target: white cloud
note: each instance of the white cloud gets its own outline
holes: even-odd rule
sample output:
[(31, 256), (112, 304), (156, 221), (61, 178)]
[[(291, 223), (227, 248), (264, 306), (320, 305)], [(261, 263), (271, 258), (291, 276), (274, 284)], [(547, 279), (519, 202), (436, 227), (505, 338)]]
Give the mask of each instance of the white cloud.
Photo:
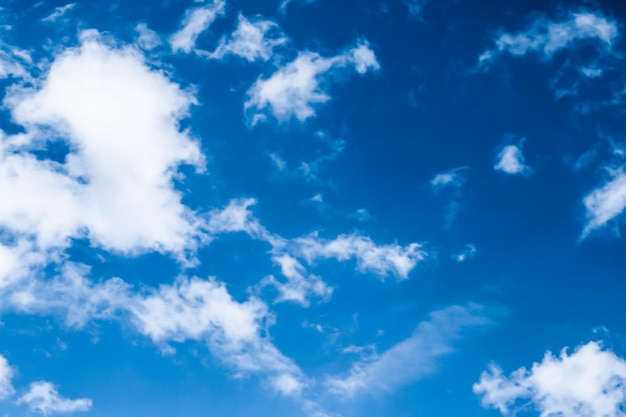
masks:
[(76, 3), (71, 3), (63, 6), (56, 7), (53, 13), (42, 19), (43, 22), (53, 22), (64, 16), (69, 10), (73, 9), (76, 5)]
[(135, 290), (120, 278), (114, 278), (95, 284), (88, 278), (89, 270), (86, 266), (67, 263), (59, 275), (48, 279), (30, 279), (2, 292), (2, 308), (24, 313), (53, 315), (63, 318), (66, 324), (73, 328), (82, 328), (92, 322), (102, 320), (118, 320), (127, 323), (151, 340), (165, 352), (173, 352), (172, 344), (193, 341), (206, 343), (213, 356), (233, 371), (235, 377), (243, 377), (253, 374), (265, 377), (269, 384), (280, 393), (296, 396), (307, 384), (301, 371), (293, 361), (285, 357), (272, 343), (267, 331), (275, 320), (265, 304), (260, 299), (253, 297), (244, 302), (239, 302), (230, 295), (225, 285), (212, 278), (206, 279), (179, 277), (171, 284), (164, 284), (156, 288), (145, 287), (140, 291)]
[(270, 59), (274, 48), (285, 43), (289, 40), (283, 34), (279, 26), (274, 22), (267, 20), (258, 20), (250, 21), (240, 14), (238, 18), (238, 27), (229, 38), (223, 37), (214, 52), (208, 54), (209, 58), (221, 59), (230, 54), (242, 57), (250, 62), (258, 60), (266, 61)]
[(60, 396), (55, 386), (49, 382), (39, 381), (31, 384), (28, 392), (18, 399), (17, 403), (27, 405), (31, 411), (37, 411), (45, 416), (53, 414), (67, 414), (88, 411), (92, 405), (92, 401), (86, 398), (73, 400), (64, 398)]
[(171, 48), (175, 52), (181, 52), (189, 53), (194, 50), (198, 36), (207, 29), (218, 17), (224, 13), (226, 4), (224, 0), (213, 0), (207, 5), (186, 11), (180, 30), (174, 33), (169, 39)]
[(0, 400), (5, 400), (10, 397), (16, 392), (12, 384), (12, 380), (14, 375), (14, 371), (7, 360), (4, 356), (0, 355)]
[(519, 401), (532, 404), (542, 417), (554, 416), (571, 417), (621, 417), (626, 416), (624, 409), (626, 405), (626, 361), (605, 349), (598, 342), (591, 342), (576, 349), (572, 354), (568, 354), (565, 348), (557, 358), (548, 352), (541, 363), (534, 363), (530, 370), (520, 368), (508, 377), (495, 365), (481, 375), (480, 381), (473, 387), (475, 393), (482, 396), (482, 402), (484, 406), (498, 409), (504, 415), (515, 414)]
[(462, 307), (458, 306), (452, 306), (432, 313), (429, 321), (424, 321), (418, 325), (411, 336), (390, 348), (379, 356), (375, 355), (361, 360), (353, 365), (347, 376), (342, 378), (330, 377), (327, 382), (330, 389), (335, 394), (349, 397), (361, 392), (373, 393), (393, 391), (437, 372), (440, 358), (454, 351), (453, 344), (467, 328), (484, 325), (489, 321), (481, 315), (479, 306)]
[(283, 0), (281, 3), (279, 10), (285, 13), (289, 5), (295, 2), (299, 2), (305, 4), (311, 4), (315, 2), (317, 0)]
[(497, 55), (505, 52), (515, 56), (525, 55), (532, 52), (540, 54), (544, 59), (551, 59), (554, 54), (570, 47), (577, 42), (584, 41), (593, 41), (603, 49), (609, 52), (620, 33), (616, 22), (598, 13), (579, 11), (581, 12), (570, 12), (565, 20), (557, 21), (550, 20), (543, 16), (536, 19), (530, 27), (524, 31), (515, 34), (501, 33), (495, 41), (495, 47), (482, 53), (479, 59), (479, 67), (486, 67)]
[(0, 79), (3, 79), (11, 77), (24, 78), (28, 77), (28, 73), (27, 68), (32, 64), (32, 60), (28, 52), (12, 46), (4, 44), (0, 39)]
[(525, 163), (525, 159), (523, 155), (523, 145), (521, 141), (520, 142), (503, 146), (497, 156), (494, 168), (497, 171), (503, 172), (510, 175), (530, 175), (531, 170)]
[(458, 188), (463, 185), (466, 180), (466, 175), (467, 167), (459, 167), (452, 169), (437, 174), (430, 182), (433, 191), (438, 191), (447, 188)]
[(470, 259), (475, 257), (478, 253), (478, 251), (477, 247), (473, 244), (467, 244), (462, 250), (458, 252), (453, 254), (452, 258), (459, 263), (462, 263)]
[(310, 52), (301, 52), (295, 60), (281, 68), (267, 79), (259, 78), (256, 82), (248, 91), (248, 99), (244, 105), (245, 109), (252, 112), (252, 125), (265, 118), (264, 110), (268, 110), (279, 122), (284, 122), (294, 117), (302, 122), (315, 114), (314, 106), (327, 102), (331, 98), (320, 85), (327, 73), (338, 68), (344, 68), (349, 65), (353, 66), (358, 73), (363, 74), (370, 70), (376, 70), (380, 67), (373, 52), (366, 41), (361, 41), (353, 48), (339, 55), (329, 58), (325, 58), (316, 53)]
[(316, 233), (305, 237), (293, 239), (289, 243), (289, 252), (304, 259), (310, 264), (317, 260), (334, 258), (340, 261), (344, 261), (354, 258), (357, 263), (357, 269), (362, 272), (370, 272), (378, 275), (382, 278), (392, 273), (399, 279), (405, 279), (418, 262), (424, 260), (427, 255), (420, 244), (412, 243), (404, 247), (396, 244), (378, 245), (370, 238), (356, 234), (342, 235), (333, 240), (321, 239)]
[(318, 297), (324, 300), (328, 300), (332, 294), (333, 288), (328, 286), (320, 277), (308, 273), (305, 268), (298, 260), (287, 254), (283, 254), (273, 256), (273, 262), (280, 267), (282, 276), (286, 278), (287, 282), (282, 282), (278, 280), (273, 276), (266, 277), (262, 282), (261, 286), (272, 285), (280, 292), (276, 302), (288, 301), (298, 303), (304, 306), (309, 306), (309, 297)]
[[(88, 237), (92, 244), (111, 250), (127, 253), (154, 250), (180, 254), (193, 245), (198, 234), (199, 222), (195, 214), (181, 203), (181, 194), (174, 189), (173, 178), (179, 165), (187, 163), (202, 167), (203, 157), (195, 140), (186, 132), (180, 132), (179, 123), (196, 99), (159, 72), (149, 69), (136, 49), (111, 47), (94, 31), (82, 33), (82, 46), (65, 50), (56, 57), (42, 79), (36, 81), (35, 88), (13, 87), (5, 101), (15, 121), (27, 129), (26, 135), (0, 137), (0, 194), (14, 196), (0, 206), (0, 227), (16, 236), (30, 236), (40, 248), (63, 247), (73, 237)], [(45, 147), (49, 141), (64, 140), (71, 149), (64, 162), (38, 159), (28, 151), (34, 146)]]
[(587, 221), (582, 234), (583, 239), (592, 231), (605, 226), (608, 222), (617, 217), (623, 212), (626, 207), (626, 172), (621, 168), (616, 170), (609, 170), (610, 179), (602, 185), (584, 197), (583, 201), (586, 211)]
[(138, 23), (135, 29), (137, 35), (135, 41), (138, 46), (142, 49), (148, 51), (153, 49), (161, 45), (162, 41), (159, 35), (154, 31), (148, 28), (147, 24), (143, 23)]

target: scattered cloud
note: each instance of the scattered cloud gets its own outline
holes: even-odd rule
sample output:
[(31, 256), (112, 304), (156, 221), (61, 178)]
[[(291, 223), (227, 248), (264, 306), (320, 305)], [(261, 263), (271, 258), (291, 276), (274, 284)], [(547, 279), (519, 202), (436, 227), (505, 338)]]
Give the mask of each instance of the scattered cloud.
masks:
[(453, 306), (431, 313), (429, 320), (421, 323), (416, 327), (411, 336), (379, 355), (371, 355), (355, 363), (345, 377), (330, 377), (327, 381), (330, 391), (337, 395), (351, 397), (360, 392), (371, 393), (392, 392), (397, 389), (438, 372), (438, 362), (444, 356), (450, 354), (454, 351), (453, 344), (467, 329), (487, 324), (488, 320), (483, 315), (479, 306), (472, 305), (467, 307)]
[(479, 68), (488, 68), (489, 64), (500, 54), (506, 53), (516, 56), (522, 56), (531, 53), (536, 53), (545, 59), (551, 59), (555, 53), (568, 48), (580, 42), (594, 42), (601, 49), (610, 52), (619, 34), (618, 26), (616, 22), (598, 12), (570, 11), (564, 20), (551, 20), (541, 15), (525, 30), (514, 34), (503, 32), (495, 39), (495, 48), (484, 51), (479, 58)]
[(221, 59), (228, 55), (235, 55), (244, 58), (250, 63), (257, 60), (266, 61), (270, 59), (275, 47), (285, 44), (288, 40), (283, 34), (279, 26), (274, 22), (267, 20), (256, 19), (251, 21), (240, 14), (238, 18), (238, 28), (228, 37), (223, 37), (220, 41), (216, 49), (211, 53), (207, 53), (206, 56), (215, 59)]
[(224, 14), (226, 5), (225, 0), (210, 0), (207, 5), (187, 10), (181, 24), (181, 28), (169, 38), (170, 46), (174, 52), (180, 52), (189, 53), (195, 50), (196, 43), (197, 39), (201, 33), (207, 30), (210, 26), (220, 15)]
[(10, 397), (16, 392), (13, 386), (12, 381), (14, 375), (14, 371), (7, 360), (4, 356), (0, 355), (0, 400), (5, 400)]
[(584, 197), (583, 202), (586, 212), (586, 223), (581, 238), (585, 238), (589, 233), (604, 226), (613, 219), (621, 215), (626, 207), (626, 173), (623, 168), (617, 169), (607, 169), (610, 179)]
[(366, 41), (360, 41), (354, 47), (339, 55), (327, 59), (314, 52), (301, 52), (295, 60), (280, 68), (267, 79), (259, 78), (248, 91), (248, 99), (243, 107), (251, 114), (251, 125), (266, 119), (265, 110), (269, 111), (279, 122), (285, 122), (294, 117), (301, 122), (316, 115), (314, 106), (327, 102), (331, 98), (320, 84), (325, 80), (327, 74), (334, 70), (351, 66), (360, 74), (381, 68), (375, 55)]
[(41, 22), (54, 22), (65, 15), (65, 14), (76, 6), (76, 3), (72, 3), (62, 6), (56, 7), (54, 11), (49, 15), (41, 20), (43, 21)]
[(521, 175), (525, 176), (531, 174), (531, 169), (526, 165), (523, 153), (523, 139), (515, 143), (504, 145), (498, 153), (494, 167), (495, 170), (511, 175)]
[(463, 185), (466, 180), (467, 167), (460, 167), (452, 169), (437, 174), (433, 178), (430, 183), (433, 191), (437, 191), (448, 188), (453, 188), (457, 189)]
[(357, 263), (357, 269), (362, 272), (371, 272), (383, 278), (391, 274), (395, 275), (398, 279), (407, 279), (410, 272), (414, 269), (418, 262), (423, 261), (427, 255), (420, 244), (414, 243), (404, 247), (396, 244), (378, 245), (370, 238), (357, 234), (341, 235), (331, 241), (320, 237), (315, 233), (306, 237), (293, 239), (289, 243), (289, 251), (304, 259), (310, 264), (320, 259), (329, 259), (333, 258), (343, 262), (354, 257)]
[(87, 411), (92, 407), (92, 401), (86, 398), (73, 400), (64, 398), (60, 396), (55, 386), (49, 382), (39, 381), (31, 384), (28, 392), (18, 399), (17, 403), (26, 405), (32, 412), (38, 411), (45, 416), (55, 414), (69, 414)]
[(452, 257), (456, 262), (461, 263), (473, 258), (478, 254), (478, 250), (476, 246), (470, 243), (466, 245), (462, 250), (453, 254)]
[(144, 50), (149, 51), (156, 48), (162, 44), (161, 37), (154, 31), (148, 28), (147, 24), (143, 23), (139, 23), (135, 28), (136, 34), (137, 34), (135, 42), (140, 48)]
[(481, 396), (483, 406), (497, 409), (504, 415), (514, 414), (518, 410), (530, 405), (543, 416), (584, 417), (621, 417), (625, 415), (624, 410), (626, 403), (626, 361), (603, 347), (600, 342), (591, 342), (579, 347), (571, 354), (567, 354), (567, 349), (563, 349), (558, 357), (547, 351), (541, 363), (534, 363), (530, 370), (522, 367), (508, 377), (495, 365), (491, 365), (489, 370), (482, 374), (480, 380), (473, 388), (475, 393)]
[(297, 2), (296, 3), (311, 4), (318, 0), (283, 0), (280, 5), (280, 6), (279, 10), (285, 14), (287, 10), (289, 5), (295, 2)]

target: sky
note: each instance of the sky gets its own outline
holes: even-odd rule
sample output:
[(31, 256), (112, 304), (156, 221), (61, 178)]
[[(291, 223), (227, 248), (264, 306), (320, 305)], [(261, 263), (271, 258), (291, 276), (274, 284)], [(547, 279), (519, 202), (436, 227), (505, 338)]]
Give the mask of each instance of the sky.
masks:
[(170, 417), (446, 417), (457, 416), (626, 417), (626, 244), (623, 236), (626, 205), (626, 3), (616, 1), (486, 0), (136, 0), (96, 1), (0, 0), (0, 416)]

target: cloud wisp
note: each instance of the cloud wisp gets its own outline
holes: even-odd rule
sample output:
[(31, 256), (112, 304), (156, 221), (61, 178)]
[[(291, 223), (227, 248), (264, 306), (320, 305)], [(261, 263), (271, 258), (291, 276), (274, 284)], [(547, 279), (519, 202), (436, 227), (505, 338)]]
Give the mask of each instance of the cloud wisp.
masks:
[(415, 329), (410, 337), (396, 344), (381, 354), (363, 359), (354, 364), (346, 376), (342, 377), (331, 376), (327, 381), (328, 387), (334, 394), (347, 397), (351, 397), (362, 392), (371, 394), (392, 392), (400, 388), (437, 372), (440, 359), (454, 351), (453, 345), (467, 330), (479, 326), (483, 326), (490, 323), (482, 313), (480, 306), (471, 305), (466, 307), (462, 306), (453, 306), (431, 313), (430, 319), (419, 324)]

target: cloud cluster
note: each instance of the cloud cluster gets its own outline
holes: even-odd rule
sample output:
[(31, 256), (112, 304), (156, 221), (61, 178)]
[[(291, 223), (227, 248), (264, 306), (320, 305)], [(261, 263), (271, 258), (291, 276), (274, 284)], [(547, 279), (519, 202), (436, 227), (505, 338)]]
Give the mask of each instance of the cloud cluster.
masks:
[(555, 53), (568, 48), (579, 42), (593, 42), (605, 51), (610, 51), (619, 34), (617, 23), (613, 20), (602, 15), (603, 14), (581, 11), (570, 11), (566, 19), (562, 20), (551, 20), (542, 15), (538, 18), (525, 30), (514, 34), (503, 32), (495, 40), (495, 47), (482, 53), (479, 59), (479, 67), (486, 67), (500, 54), (506, 53), (516, 56), (521, 56), (530, 53), (537, 53), (545, 59), (551, 59)]
[[(45, 381), (37, 381), (30, 384), (29, 391), (13, 401), (18, 405), (24, 405), (28, 407), (31, 412), (40, 412), (43, 416), (54, 414), (66, 414), (87, 411), (92, 407), (92, 401), (86, 398), (73, 400), (62, 397), (53, 383)], [(0, 401), (8, 401), (15, 395), (16, 391), (13, 385), (12, 380), (16, 372), (4, 356), (0, 355)]]
[[(203, 157), (195, 139), (179, 129), (179, 123), (195, 99), (160, 72), (151, 70), (133, 48), (112, 48), (94, 32), (85, 32), (80, 47), (67, 49), (56, 57), (45, 77), (36, 88), (13, 88), (5, 101), (15, 121), (26, 128), (26, 134), (0, 137), (0, 194), (15, 196), (0, 207), (0, 227), (16, 236), (30, 238), (38, 249), (67, 246), (69, 239), (86, 237), (96, 246), (122, 253), (135, 253), (146, 249), (182, 254), (193, 243), (198, 232), (198, 221), (194, 213), (181, 203), (181, 195), (174, 187), (174, 177), (180, 164), (192, 164), (202, 169)], [(69, 150), (62, 160), (36, 158), (30, 151), (61, 140)]]
[(508, 377), (495, 365), (481, 375), (480, 381), (473, 388), (475, 393), (482, 396), (482, 402), (485, 407), (496, 408), (505, 416), (515, 412), (526, 402), (539, 412), (541, 417), (555, 416), (570, 417), (622, 417), (626, 415), (624, 408), (626, 404), (626, 361), (608, 350), (604, 349), (600, 343), (591, 342), (578, 348), (570, 355), (565, 348), (558, 357), (548, 352), (540, 363), (534, 363), (530, 370), (522, 367)]
[(268, 20), (256, 19), (252, 21), (240, 14), (238, 18), (238, 25), (236, 30), (228, 37), (221, 38), (217, 47), (212, 53), (206, 53), (205, 55), (214, 59), (221, 59), (228, 55), (233, 55), (241, 57), (250, 62), (258, 60), (266, 61), (270, 59), (275, 47), (285, 44), (288, 40), (283, 34), (279, 26), (274, 22)]

